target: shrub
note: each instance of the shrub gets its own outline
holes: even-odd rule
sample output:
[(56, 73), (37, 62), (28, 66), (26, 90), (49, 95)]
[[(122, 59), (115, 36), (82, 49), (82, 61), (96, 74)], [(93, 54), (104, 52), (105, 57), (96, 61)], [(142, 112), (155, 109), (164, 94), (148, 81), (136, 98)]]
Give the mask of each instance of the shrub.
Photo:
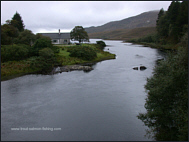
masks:
[(46, 47), (52, 48), (53, 46), (50, 39), (46, 38), (42, 38), (44, 37), (37, 39), (33, 46), (32, 47), (32, 55), (34, 56), (38, 56), (39, 54), (39, 50), (43, 49), (44, 48), (48, 48)]
[(32, 54), (31, 52), (32, 56), (39, 56), (39, 50), (43, 49), (44, 48), (48, 48), (53, 49), (51, 50), (55, 53), (59, 53), (59, 47), (55, 46), (53, 46), (50, 39), (46, 37), (42, 37), (38, 39), (37, 39), (35, 43), (32, 47)]
[(45, 74), (50, 72), (54, 66), (54, 65), (56, 62), (56, 58), (54, 56), (54, 51), (53, 53), (52, 49), (48, 48), (44, 48), (40, 50), (39, 51), (39, 56), (34, 56), (29, 59), (31, 67), (31, 68), (36, 69), (42, 73), (44, 73)]
[(106, 45), (104, 41), (96, 41), (97, 45), (99, 45), (99, 47), (102, 51)]
[(52, 49), (48, 48), (44, 48), (40, 50), (39, 51), (39, 56), (40, 56), (46, 59), (50, 58), (54, 56), (54, 51), (53, 53)]
[(27, 58), (29, 54), (29, 46), (23, 45), (9, 45), (3, 46), (2, 44), (1, 49), (1, 60), (2, 62), (11, 61), (16, 60), (14, 61), (22, 60)]
[(87, 60), (91, 60), (97, 57), (97, 53), (95, 48), (87, 46), (79, 46), (75, 47), (71, 47), (66, 51), (70, 52), (70, 56), (73, 57), (82, 58), (80, 59)]
[(51, 40), (50, 40), (46, 38), (41, 38), (37, 40), (34, 45), (34, 48), (36, 48), (40, 49), (48, 47), (51, 48), (52, 46)]
[(35, 37), (35, 36), (32, 32), (32, 31), (25, 29), (24, 31), (20, 32), (18, 37), (14, 39), (14, 43), (17, 44), (25, 44), (29, 46), (31, 46), (34, 41), (36, 40)]

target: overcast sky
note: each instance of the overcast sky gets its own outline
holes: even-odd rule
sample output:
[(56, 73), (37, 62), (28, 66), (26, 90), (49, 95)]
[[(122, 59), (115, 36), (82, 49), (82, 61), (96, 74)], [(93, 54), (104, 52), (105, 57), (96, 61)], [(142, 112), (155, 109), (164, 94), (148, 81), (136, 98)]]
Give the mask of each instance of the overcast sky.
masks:
[(11, 20), (16, 11), (20, 14), (24, 23), (26, 29), (30, 29), (33, 33), (48, 32), (58, 32), (58, 29), (61, 29), (61, 32), (69, 32), (76, 26), (90, 27), (91, 26), (98, 26), (102, 25), (111, 21), (115, 21), (120, 20), (141, 14), (141, 13), (153, 10), (159, 10), (162, 8), (165, 10), (167, 10), (171, 2), (172, 1), (1, 1), (1, 24), (5, 24), (5, 20)]

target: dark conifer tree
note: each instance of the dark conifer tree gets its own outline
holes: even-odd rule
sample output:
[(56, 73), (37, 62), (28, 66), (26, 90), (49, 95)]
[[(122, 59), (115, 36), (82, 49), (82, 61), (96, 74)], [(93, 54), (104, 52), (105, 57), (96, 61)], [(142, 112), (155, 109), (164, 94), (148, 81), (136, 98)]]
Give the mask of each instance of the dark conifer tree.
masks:
[(165, 14), (165, 12), (163, 8), (159, 11), (158, 16), (158, 17), (156, 21), (156, 26), (158, 26), (159, 19)]
[(24, 31), (24, 27), (25, 27), (22, 19), (19, 13), (16, 12), (11, 21), (11, 25), (12, 25), (17, 28), (19, 29), (17, 30), (21, 31), (19, 32)]

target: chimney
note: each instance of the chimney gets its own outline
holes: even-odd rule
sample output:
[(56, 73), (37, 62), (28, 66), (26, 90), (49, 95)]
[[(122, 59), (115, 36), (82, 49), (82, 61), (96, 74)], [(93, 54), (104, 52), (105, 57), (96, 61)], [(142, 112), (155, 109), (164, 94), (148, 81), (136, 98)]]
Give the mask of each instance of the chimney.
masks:
[(60, 28), (59, 30), (59, 35), (60, 33)]

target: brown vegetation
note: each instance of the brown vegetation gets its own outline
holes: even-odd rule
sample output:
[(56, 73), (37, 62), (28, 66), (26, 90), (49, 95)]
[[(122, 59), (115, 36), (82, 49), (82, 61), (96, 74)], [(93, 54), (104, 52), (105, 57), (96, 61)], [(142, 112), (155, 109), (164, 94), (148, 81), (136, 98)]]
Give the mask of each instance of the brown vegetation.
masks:
[(104, 32), (90, 33), (89, 32), (89, 37), (91, 38), (104, 39), (108, 39), (123, 40), (127, 40), (135, 38), (139, 38), (144, 36), (148, 36), (147, 35), (156, 33), (156, 28), (154, 27), (140, 27), (142, 28), (126, 29), (121, 29), (109, 31)]

